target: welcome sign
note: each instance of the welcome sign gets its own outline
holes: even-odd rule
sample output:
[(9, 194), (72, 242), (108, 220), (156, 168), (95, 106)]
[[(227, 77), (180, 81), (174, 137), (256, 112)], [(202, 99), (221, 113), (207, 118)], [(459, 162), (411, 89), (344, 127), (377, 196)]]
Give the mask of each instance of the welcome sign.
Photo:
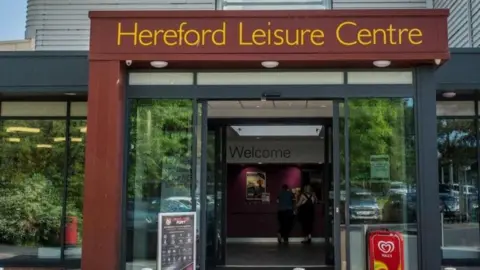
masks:
[(261, 163), (265, 164), (272, 163), (281, 163), (285, 164), (300, 163), (305, 163), (316, 164), (324, 162), (324, 140), (319, 138), (267, 138), (257, 139), (254, 137), (246, 137), (244, 138), (235, 138), (227, 139), (227, 145), (226, 149), (227, 163), (240, 163), (244, 164)]

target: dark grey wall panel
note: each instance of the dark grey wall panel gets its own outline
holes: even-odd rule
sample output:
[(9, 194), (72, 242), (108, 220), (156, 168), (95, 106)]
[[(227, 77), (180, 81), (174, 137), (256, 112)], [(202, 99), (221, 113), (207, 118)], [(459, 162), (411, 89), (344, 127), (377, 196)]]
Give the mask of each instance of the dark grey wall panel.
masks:
[(43, 92), (47, 91), (54, 92), (88, 92), (88, 52), (38, 52), (0, 52), (0, 92), (6, 93), (25, 92)]
[(438, 85), (437, 88), (440, 89), (480, 89), (480, 49), (472, 48), (467, 48), (463, 49), (451, 49), (451, 59), (435, 71), (435, 77)]

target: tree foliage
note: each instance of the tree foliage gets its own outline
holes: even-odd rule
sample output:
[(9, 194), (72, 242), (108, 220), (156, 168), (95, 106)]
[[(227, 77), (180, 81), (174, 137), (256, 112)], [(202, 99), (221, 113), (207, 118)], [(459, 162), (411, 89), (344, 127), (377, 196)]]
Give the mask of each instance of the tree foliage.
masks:
[[(9, 244), (33, 246), (59, 246), (60, 242), (64, 187), (65, 183), (65, 168), (67, 160), (65, 142), (66, 120), (5, 120), (1, 122), (0, 165), (0, 219), (0, 241), (5, 244)], [(68, 180), (67, 215), (78, 217), (80, 228), (82, 222), (84, 167), (84, 142), (82, 137), (82, 142), (72, 143), (70, 159)], [(40, 129), (37, 131), (13, 131), (8, 129), (14, 127)], [(77, 124), (85, 125), (85, 121), (73, 121), (72, 128)], [(79, 234), (81, 240), (81, 230)]]
[[(415, 168), (415, 141), (413, 111), (413, 105), (409, 99), (388, 99), (384, 98), (374, 99), (370, 98), (368, 99), (354, 99), (348, 100), (348, 123), (349, 147), (348, 151), (349, 163), (349, 174), (350, 180), (353, 186), (367, 186), (372, 187), (371, 184), (377, 182), (401, 181), (410, 184), (414, 184)], [(372, 179), (370, 173), (370, 157), (373, 155), (385, 155), (389, 157), (390, 161), (390, 177), (387, 179)], [(341, 149), (342, 167), (345, 168), (345, 151), (344, 136), (345, 120), (341, 118)]]

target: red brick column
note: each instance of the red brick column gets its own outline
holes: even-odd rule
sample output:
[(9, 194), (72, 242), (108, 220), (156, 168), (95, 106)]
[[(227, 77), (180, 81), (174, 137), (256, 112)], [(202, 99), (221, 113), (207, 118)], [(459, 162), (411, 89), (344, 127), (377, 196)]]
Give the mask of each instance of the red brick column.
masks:
[(116, 61), (103, 61), (91, 60), (89, 67), (89, 81), (88, 104), (87, 131), (86, 160), (84, 191), (84, 213), (82, 256), (82, 270), (120, 270), (119, 261), (121, 226), (121, 195), (123, 191), (122, 185), (124, 132), (124, 73), (123, 63)]

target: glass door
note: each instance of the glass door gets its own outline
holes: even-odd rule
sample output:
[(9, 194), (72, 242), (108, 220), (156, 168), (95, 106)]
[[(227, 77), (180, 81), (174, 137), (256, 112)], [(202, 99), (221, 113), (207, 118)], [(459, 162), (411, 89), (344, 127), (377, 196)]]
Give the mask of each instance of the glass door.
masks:
[(213, 267), (225, 264), (225, 217), (225, 184), (226, 180), (225, 141), (225, 134), (226, 128), (223, 126), (209, 127), (207, 143), (207, 190), (206, 194), (207, 216), (207, 249), (206, 253), (207, 257), (208, 267)]
[(415, 147), (414, 105), (412, 98), (351, 98), (335, 104), (334, 111), (333, 137), (334, 159), (335, 221), (336, 251), (336, 269), (355, 270), (366, 270), (372, 262), (376, 269), (387, 269), (382, 260), (367, 262), (368, 237), (371, 232), (394, 232), (403, 240), (404, 269), (418, 269), (417, 256), (416, 154)]

